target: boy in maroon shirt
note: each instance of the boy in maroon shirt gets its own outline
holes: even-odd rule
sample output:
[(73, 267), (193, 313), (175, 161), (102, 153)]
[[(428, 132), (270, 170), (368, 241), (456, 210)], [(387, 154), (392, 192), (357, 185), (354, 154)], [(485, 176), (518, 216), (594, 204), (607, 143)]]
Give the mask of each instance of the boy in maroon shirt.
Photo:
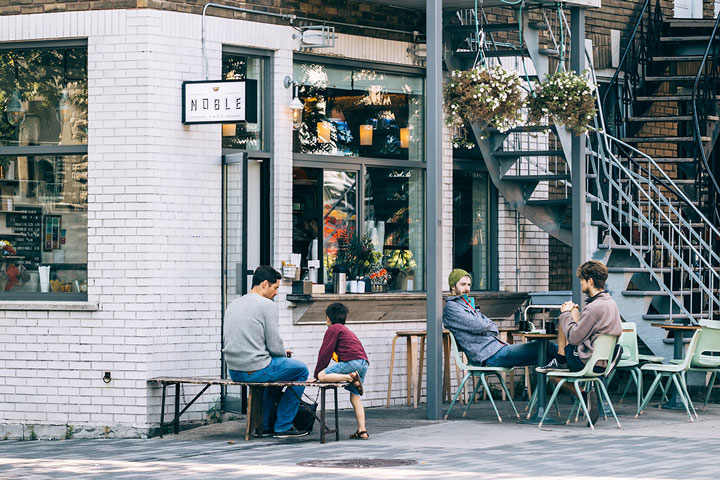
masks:
[[(333, 303), (326, 308), (326, 323), (328, 327), (321, 346), (315, 371), (315, 377), (320, 382), (351, 382), (345, 388), (351, 392), (350, 399), (358, 424), (358, 430), (349, 437), (352, 439), (370, 439), (365, 426), (365, 413), (360, 397), (363, 393), (363, 384), (369, 363), (365, 350), (356, 335), (345, 326), (348, 310), (346, 306), (341, 303)], [(335, 352), (338, 362), (329, 367), (328, 365)]]

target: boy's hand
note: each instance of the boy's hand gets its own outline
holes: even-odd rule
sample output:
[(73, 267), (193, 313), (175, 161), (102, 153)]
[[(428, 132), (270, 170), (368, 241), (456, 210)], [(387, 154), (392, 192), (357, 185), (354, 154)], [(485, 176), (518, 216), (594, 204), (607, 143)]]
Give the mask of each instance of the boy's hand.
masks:
[(286, 349), (286, 355), (288, 358), (292, 357), (293, 352), (294, 353), (292, 349)]
[(314, 383), (318, 381), (314, 378), (311, 378), (305, 381), (308, 383)]

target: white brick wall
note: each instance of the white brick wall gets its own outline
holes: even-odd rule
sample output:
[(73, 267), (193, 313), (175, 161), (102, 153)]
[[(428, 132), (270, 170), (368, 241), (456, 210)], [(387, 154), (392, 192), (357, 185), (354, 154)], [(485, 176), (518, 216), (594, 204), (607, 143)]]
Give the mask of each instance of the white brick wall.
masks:
[[(0, 17), (0, 41), (75, 38), (88, 38), (89, 136), (88, 293), (93, 312), (83, 308), (51, 310), (40, 304), (32, 310), (0, 309), (0, 435), (27, 436), (29, 425), (46, 435), (59, 435), (71, 424), (79, 436), (141, 436), (159, 420), (160, 388), (147, 385), (147, 378), (160, 375), (217, 375), (220, 370), (221, 279), (221, 143), (220, 125), (181, 125), (181, 82), (205, 78), (200, 37), (200, 16), (144, 9), (61, 13)], [(282, 86), (282, 77), (292, 74), (293, 30), (289, 27), (209, 17), (206, 47), (210, 79), (220, 77), (222, 44), (261, 48), (273, 51), (273, 86), (272, 215), (273, 264), (277, 265), (291, 253), (292, 150), (289, 104), (291, 92)], [(353, 325), (371, 359), (364, 402), (371, 407), (385, 402), (391, 341), (397, 329), (424, 329), (424, 321)], [(317, 53), (398, 64), (410, 64), (406, 43), (339, 35), (335, 49)], [(287, 344), (312, 371), (325, 326), (295, 326), (284, 295), (290, 290), (285, 284), (278, 299), (280, 326)], [(444, 277), (452, 267), (452, 150), (448, 139), (443, 143), (443, 248), (440, 252)], [(405, 348), (398, 345), (392, 403), (404, 403)], [(523, 228), (522, 245), (546, 253), (546, 239), (529, 227)], [(210, 390), (184, 419), (199, 420), (219, 389)], [(525, 255), (527, 285), (538, 290), (537, 259)], [(510, 248), (514, 241), (505, 210), (501, 205), (501, 246)], [(190, 399), (198, 389), (186, 385), (183, 398)], [(508, 276), (501, 276), (501, 288), (513, 290)], [(105, 371), (112, 372), (112, 382), (106, 385), (101, 379)], [(501, 250), (501, 262), (508, 263), (510, 251)]]

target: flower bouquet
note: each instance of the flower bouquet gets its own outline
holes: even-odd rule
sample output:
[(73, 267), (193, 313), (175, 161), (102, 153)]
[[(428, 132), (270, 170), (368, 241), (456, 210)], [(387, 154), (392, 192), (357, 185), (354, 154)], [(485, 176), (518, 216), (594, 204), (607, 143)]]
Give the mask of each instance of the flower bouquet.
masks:
[(388, 273), (386, 269), (380, 266), (375, 266), (371, 271), (370, 275), (371, 292), (375, 293), (386, 292), (388, 284)]
[(483, 66), (464, 71), (453, 71), (444, 88), (444, 94), (447, 124), (454, 127), (462, 127), (466, 122), (473, 123), (480, 123), (486, 126), (493, 126), (504, 132), (516, 126), (520, 117), (520, 110), (524, 103), (524, 97), (521, 78), (513, 71), (500, 66), (488, 67)]
[(0, 240), (0, 255), (6, 256), (11, 255), (16, 255), (16, 251), (10, 242), (5, 240)]
[(593, 92), (594, 86), (585, 74), (581, 75), (571, 71), (562, 71), (546, 77), (536, 89), (535, 96), (530, 97), (528, 103), (528, 121), (532, 124), (539, 124), (545, 116), (549, 116), (576, 134), (581, 134), (587, 131), (589, 122), (596, 113)]

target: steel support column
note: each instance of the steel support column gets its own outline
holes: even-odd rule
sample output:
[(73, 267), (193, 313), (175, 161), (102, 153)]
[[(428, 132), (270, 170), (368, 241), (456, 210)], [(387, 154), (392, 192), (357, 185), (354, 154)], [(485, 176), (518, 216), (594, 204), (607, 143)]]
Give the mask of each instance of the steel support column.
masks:
[[(571, 168), (572, 186), (572, 264), (574, 269), (587, 260), (586, 244), (587, 226), (586, 203), (586, 164), (585, 135), (573, 135), (572, 140)], [(581, 74), (586, 69), (585, 56), (585, 9), (572, 6), (571, 11), (571, 70)], [(582, 301), (582, 294), (578, 278), (573, 273), (572, 288), (572, 297), (574, 302), (580, 305)]]
[(441, 317), (442, 313), (441, 248), (442, 151), (442, 18), (442, 0), (426, 0), (427, 48), (426, 122), (427, 168), (427, 187), (426, 194), (427, 216), (426, 228), (427, 240), (427, 313), (427, 418), (434, 420), (442, 418), (442, 330)]

